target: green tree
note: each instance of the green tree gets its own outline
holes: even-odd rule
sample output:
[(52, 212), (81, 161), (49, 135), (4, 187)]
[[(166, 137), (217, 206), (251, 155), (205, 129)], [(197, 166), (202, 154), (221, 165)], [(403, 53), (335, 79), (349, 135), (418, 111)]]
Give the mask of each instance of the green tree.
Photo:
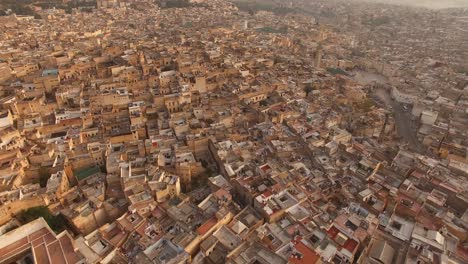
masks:
[(51, 214), (48, 208), (44, 206), (40, 206), (34, 207), (22, 211), (15, 216), (23, 224), (28, 223), (41, 217), (47, 222), (51, 229), (57, 233), (61, 232), (65, 229), (65, 225), (66, 221), (62, 215), (55, 216)]

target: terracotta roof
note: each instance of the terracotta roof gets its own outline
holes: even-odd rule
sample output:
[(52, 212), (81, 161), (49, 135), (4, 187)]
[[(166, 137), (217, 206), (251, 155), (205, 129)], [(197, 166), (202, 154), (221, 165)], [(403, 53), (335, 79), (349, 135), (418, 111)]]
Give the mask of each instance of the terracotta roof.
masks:
[(65, 258), (62, 250), (61, 249), (60, 243), (59, 241), (55, 241), (48, 245), (47, 244), (47, 249), (49, 253), (49, 257), (51, 261), (51, 263), (66, 263), (65, 260)]
[(207, 233), (212, 227), (216, 225), (217, 221), (218, 220), (214, 217), (212, 217), (206, 222), (200, 226), (197, 230), (197, 232), (199, 235), (203, 235)]
[(347, 249), (349, 252), (354, 253), (354, 251), (358, 245), (358, 242), (353, 239), (349, 239), (344, 243), (343, 248)]
[(457, 250), (456, 254), (461, 258), (466, 261), (468, 261), (468, 247), (463, 247), (463, 246), (459, 244), (457, 248)]
[(5, 247), (0, 249), (0, 262), (2, 262), (10, 257), (11, 257), (29, 248), (29, 242), (27, 236), (23, 238), (18, 240), (12, 243)]
[(35, 257), (37, 263), (43, 263), (45, 264), (50, 263), (48, 257), (46, 247), (44, 244), (41, 244), (33, 249)]
[(267, 164), (263, 166), (262, 165), (261, 170), (265, 172), (269, 170), (270, 169), (272, 168)]
[[(67, 235), (63, 235), (63, 236), (59, 238), (60, 243), (64, 253), (66, 260), (67, 258), (67, 263), (77, 263), (81, 259), (79, 255), (74, 252), (74, 247), (72, 243), (71, 237)], [(40, 263), (42, 262), (37, 262)]]
[(329, 236), (333, 241), (334, 239), (337, 235), (339, 232), (339, 231), (336, 227), (332, 226), (327, 232)]
[[(20, 238), (17, 240), (0, 249), (0, 262), (4, 262), (18, 254), (31, 249), (34, 253), (36, 263), (66, 263), (65, 260), (69, 263), (75, 263), (81, 260), (82, 256), (78, 253), (75, 252), (71, 237), (65, 232), (64, 232), (57, 236), (46, 227), (43, 227), (38, 230), (29, 234), (21, 230), (14, 230), (10, 232), (24, 232), (24, 237)], [(29, 224), (37, 224), (37, 221), (45, 221), (37, 219)], [(0, 237), (0, 239), (9, 239), (5, 235)], [(9, 233), (5, 234), (8, 236)]]
[(292, 254), (289, 258), (289, 263), (300, 264), (313, 264), (317, 262), (320, 258), (320, 256), (314, 251), (308, 247), (303, 243), (299, 240), (302, 238), (298, 238), (294, 241), (293, 241), (295, 249), (300, 253), (300, 255), (296, 255)]
[(215, 196), (219, 199), (221, 199), (225, 197), (230, 198), (230, 196), (231, 196), (229, 192), (222, 188), (220, 189), (219, 190), (215, 192)]
[(267, 189), (268, 190), (265, 190), (262, 194), (264, 198), (266, 198), (270, 197), (273, 193), (272, 194), (271, 190)]
[(436, 230), (440, 229), (443, 225), (441, 224), (441, 220), (433, 216), (428, 213), (424, 213), (424, 212), (417, 216), (417, 222), (423, 225), (423, 227), (424, 227), (430, 230)]

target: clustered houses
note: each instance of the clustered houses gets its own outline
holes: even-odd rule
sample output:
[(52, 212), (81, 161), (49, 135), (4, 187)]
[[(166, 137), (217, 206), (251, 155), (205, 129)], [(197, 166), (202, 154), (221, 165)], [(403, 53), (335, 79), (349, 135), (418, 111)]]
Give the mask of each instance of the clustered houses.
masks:
[[(357, 66), (368, 67), (363, 61), (352, 61), (349, 39), (331, 28), (319, 26), (305, 15), (286, 15), (280, 18), (271, 12), (261, 11), (252, 16), (223, 0), (204, 0), (184, 8), (162, 8), (145, 1), (98, 1), (99, 8), (90, 13), (75, 11), (68, 15), (58, 9), (41, 10), (41, 19), (7, 16), (0, 25), (0, 250), (0, 262), (34, 261), (39, 263), (197, 263), (466, 263), (468, 259), (468, 180), (466, 94), (454, 88), (448, 93), (429, 92), (423, 98), (396, 85), (384, 88), (364, 84), (344, 70)], [(396, 120), (389, 109), (373, 103), (371, 88), (383, 89), (393, 104), (414, 104), (410, 114), (417, 124), (418, 149), (400, 143)], [(67, 230), (56, 234), (42, 218), (26, 223), (15, 218), (24, 210), (41, 206), (65, 220)]]

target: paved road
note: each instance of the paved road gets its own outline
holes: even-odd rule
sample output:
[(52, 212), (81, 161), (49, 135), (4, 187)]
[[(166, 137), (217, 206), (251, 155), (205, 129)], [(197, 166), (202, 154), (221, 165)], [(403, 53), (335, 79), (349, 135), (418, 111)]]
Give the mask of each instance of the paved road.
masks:
[[(411, 109), (410, 105), (406, 110), (403, 104), (397, 102), (392, 99), (388, 91), (383, 88), (378, 87), (373, 90), (372, 95), (374, 99), (378, 104), (392, 112), (394, 117), (397, 133), (401, 140), (400, 142), (402, 145), (407, 144), (408, 148), (413, 151), (420, 153), (424, 153), (424, 148), (417, 138), (417, 133), (418, 125), (417, 121), (412, 119)], [(384, 79), (377, 79), (376, 74), (370, 75), (366, 75), (361, 72), (359, 76), (356, 75), (359, 82), (364, 84), (366, 81), (376, 81), (380, 83), (386, 83)]]
[(362, 85), (366, 85), (370, 84), (374, 82), (384, 84), (388, 84), (389, 81), (388, 78), (380, 74), (366, 71), (358, 70), (356, 70), (352, 72), (353, 77), (356, 81)]
[(405, 110), (403, 105), (395, 101), (392, 101), (392, 105), (395, 122), (396, 127), (398, 135), (401, 137), (404, 142), (408, 144), (409, 149), (420, 153), (424, 151), (422, 145), (417, 138), (417, 132), (418, 126), (417, 121), (411, 119), (413, 118), (411, 113), (411, 109)]

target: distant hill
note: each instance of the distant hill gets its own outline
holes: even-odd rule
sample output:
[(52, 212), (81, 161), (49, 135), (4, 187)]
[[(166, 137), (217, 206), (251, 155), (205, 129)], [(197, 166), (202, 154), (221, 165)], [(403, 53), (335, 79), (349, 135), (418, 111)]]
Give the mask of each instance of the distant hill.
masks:
[(65, 4), (62, 0), (0, 0), (0, 15), (6, 15), (5, 10), (11, 9), (14, 14), (21, 15), (32, 15), (37, 16), (37, 15), (31, 6), (35, 6), (43, 8), (54, 8), (63, 9), (70, 13), (73, 8), (81, 8), (88, 9), (96, 7), (96, 0), (87, 0), (71, 1)]
[(234, 4), (241, 10), (248, 12), (252, 14), (259, 11), (268, 11), (276, 13), (277, 15), (281, 15), (289, 13), (295, 11), (288, 7), (288, 1), (278, 0), (229, 0)]
[(11, 9), (13, 13), (17, 14), (18, 15), (35, 15), (35, 12), (28, 6), (34, 1), (30, 0), (4, 0), (0, 1), (0, 15), (5, 15), (7, 14), (5, 12), (9, 9)]
[(356, 0), (358, 1), (362, 1), (379, 3), (392, 4), (411, 6), (423, 7), (437, 9), (449, 8), (464, 7), (468, 7), (468, 0)]

